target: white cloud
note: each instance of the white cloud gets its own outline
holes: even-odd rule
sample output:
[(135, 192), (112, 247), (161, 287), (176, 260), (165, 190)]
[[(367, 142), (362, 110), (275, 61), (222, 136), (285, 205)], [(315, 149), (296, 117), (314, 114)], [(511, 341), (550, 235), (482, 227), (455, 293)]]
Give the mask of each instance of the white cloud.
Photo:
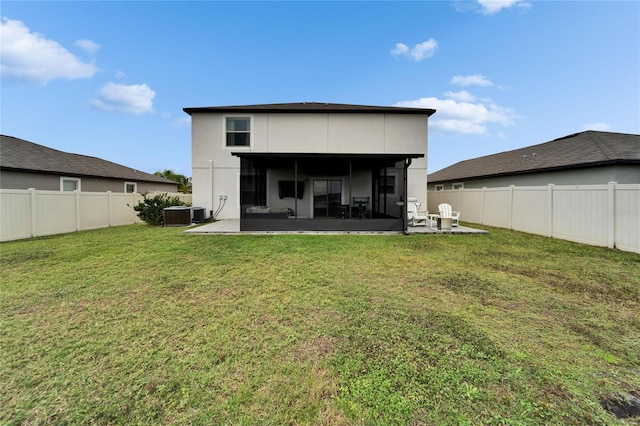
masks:
[(78, 40), (74, 42), (74, 46), (75, 45), (80, 48), (86, 52), (91, 54), (95, 54), (99, 49), (100, 51), (101, 46), (96, 43), (92, 41), (87, 39), (82, 39), (84, 40)]
[(432, 38), (423, 42), (415, 45), (413, 48), (409, 48), (406, 44), (400, 43), (396, 43), (395, 47), (390, 52), (395, 56), (403, 56), (407, 57), (416, 61), (421, 61), (430, 57), (434, 54), (438, 46), (437, 41)]
[(583, 126), (583, 130), (608, 131), (612, 128), (608, 124), (600, 122), (596, 122), (594, 123), (590, 123), (586, 124)]
[(1, 61), (0, 69), (3, 77), (17, 79), (44, 85), (57, 78), (64, 78), (69, 80), (87, 78), (91, 78), (98, 70), (94, 63), (83, 63), (79, 58), (72, 54), (57, 42), (49, 39), (42, 35), (31, 31), (21, 21), (13, 20), (3, 17), (0, 23), (0, 36), (2, 40)]
[(466, 76), (454, 76), (450, 83), (455, 85), (466, 86), (471, 86), (471, 85), (487, 87), (488, 86), (493, 86), (492, 82), (484, 76), (479, 74), (474, 75)]
[(91, 101), (91, 106), (102, 111), (113, 112), (120, 112), (134, 114), (141, 114), (153, 112), (153, 100), (155, 96), (155, 92), (146, 84), (134, 85), (124, 85), (109, 82), (100, 91), (99, 98)]
[(463, 91), (453, 92), (446, 92), (445, 95), (446, 98), (453, 99), (457, 101), (468, 102), (474, 102), (477, 98), (472, 94), (465, 90), (461, 90)]
[(514, 6), (523, 9), (532, 7), (531, 3), (519, 0), (477, 0), (480, 7), (479, 12), (485, 15), (492, 15), (496, 14), (504, 9), (508, 9)]
[(474, 101), (468, 101), (453, 99), (441, 99), (434, 97), (399, 102), (395, 106), (437, 109), (436, 114), (431, 117), (429, 121), (430, 128), (447, 134), (487, 134), (489, 125), (498, 124), (504, 127), (514, 125), (518, 116), (512, 108), (503, 107), (488, 101), (479, 102), (469, 93), (468, 99), (474, 99)]

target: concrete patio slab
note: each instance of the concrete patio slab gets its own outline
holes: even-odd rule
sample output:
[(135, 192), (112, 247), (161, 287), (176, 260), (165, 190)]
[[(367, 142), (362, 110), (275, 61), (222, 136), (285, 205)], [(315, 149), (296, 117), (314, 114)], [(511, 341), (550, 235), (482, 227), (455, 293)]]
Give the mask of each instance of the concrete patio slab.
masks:
[[(303, 231), (262, 231), (240, 232), (240, 219), (224, 219), (218, 221), (192, 227), (184, 231), (184, 233), (193, 234), (290, 234), (310, 234), (333, 235), (356, 234), (363, 235), (397, 234), (401, 234), (400, 232), (356, 231), (315, 232)], [(424, 226), (418, 226), (416, 227), (408, 227), (408, 234), (488, 234), (488, 231), (462, 226), (453, 227), (451, 230), (439, 230), (434, 227)]]

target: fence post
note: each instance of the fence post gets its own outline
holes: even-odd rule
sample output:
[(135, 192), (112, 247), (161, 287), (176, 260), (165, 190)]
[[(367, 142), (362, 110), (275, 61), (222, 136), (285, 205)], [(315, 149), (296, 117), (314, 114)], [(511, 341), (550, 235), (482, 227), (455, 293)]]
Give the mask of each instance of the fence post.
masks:
[(80, 193), (78, 190), (74, 190), (75, 206), (75, 226), (76, 232), (80, 231), (81, 225), (80, 214), (81, 216), (80, 207)]
[(37, 218), (36, 217), (37, 212), (36, 203), (36, 189), (34, 188), (29, 188), (28, 190), (30, 194), (31, 208), (31, 229), (30, 231), (31, 237), (35, 237), (36, 235)]
[(548, 223), (547, 228), (548, 229), (547, 234), (548, 237), (553, 237), (553, 215), (554, 211), (553, 206), (554, 188), (554, 184), (551, 183), (547, 185), (547, 203), (548, 207), (547, 214)]
[(108, 209), (108, 226), (110, 227), (114, 226), (112, 224), (112, 193), (111, 191), (107, 191)]
[[(132, 208), (140, 203), (141, 201), (139, 197), (141, 194), (137, 193), (133, 193), (133, 201)], [(133, 224), (139, 223), (138, 220), (138, 216), (134, 209), (133, 214)], [(144, 200), (144, 195), (143, 198)]]
[(484, 224), (484, 215), (485, 207), (486, 187), (483, 187), (482, 190), (481, 209), (481, 214), (480, 223), (483, 224)]
[(607, 218), (607, 228), (608, 248), (614, 248), (616, 243), (615, 238), (615, 223), (616, 219), (615, 202), (615, 193), (617, 182), (608, 182), (607, 209), (605, 213), (605, 217)]
[(509, 188), (508, 202), (509, 206), (508, 217), (508, 229), (512, 230), (512, 226), (513, 206), (513, 197), (515, 185), (510, 185)]

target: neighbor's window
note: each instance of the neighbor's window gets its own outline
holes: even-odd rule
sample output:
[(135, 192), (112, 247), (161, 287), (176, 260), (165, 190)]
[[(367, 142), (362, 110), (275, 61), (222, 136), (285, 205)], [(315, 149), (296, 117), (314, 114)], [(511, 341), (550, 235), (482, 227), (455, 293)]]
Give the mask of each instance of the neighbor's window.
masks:
[(381, 176), (381, 185), (380, 192), (384, 194), (391, 195), (396, 195), (396, 175), (388, 175), (386, 176)]
[(444, 189), (444, 185), (438, 184), (440, 185), (435, 185), (435, 190), (438, 191), (443, 191)]
[(251, 121), (250, 117), (226, 117), (226, 146), (250, 146), (251, 125)]
[(71, 178), (61, 177), (60, 181), (60, 185), (61, 191), (70, 191), (68, 192), (76, 191), (76, 190), (80, 192), (81, 188), (80, 184), (81, 182), (79, 178)]
[(137, 184), (133, 182), (125, 182), (125, 188), (124, 186), (125, 191), (123, 192), (128, 193), (136, 193), (137, 188)]
[(454, 190), (463, 189), (464, 187), (463, 183), (455, 183), (451, 185)]

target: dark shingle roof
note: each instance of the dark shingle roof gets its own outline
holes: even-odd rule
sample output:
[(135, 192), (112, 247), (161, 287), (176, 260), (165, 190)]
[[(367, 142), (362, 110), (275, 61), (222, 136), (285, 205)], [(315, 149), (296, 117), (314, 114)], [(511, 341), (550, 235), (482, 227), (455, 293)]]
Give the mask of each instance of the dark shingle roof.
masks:
[(36, 172), (61, 174), (71, 176), (90, 176), (162, 183), (176, 183), (167, 179), (94, 157), (64, 152), (33, 143), (28, 141), (10, 136), (0, 135), (0, 168), (4, 169)]
[(465, 179), (490, 177), (546, 171), (619, 164), (640, 164), (640, 135), (595, 131), (585, 131), (560, 138), (544, 143), (527, 147), (463, 161), (428, 175), (428, 183), (435, 183)]
[(429, 116), (436, 112), (432, 109), (380, 106), (356, 105), (314, 102), (302, 102), (296, 103), (261, 104), (257, 105), (224, 106), (183, 108), (183, 110), (190, 115), (195, 112), (218, 112), (223, 113), (227, 112), (266, 113), (287, 113), (291, 112), (304, 113), (376, 113), (399, 114), (425, 114)]

